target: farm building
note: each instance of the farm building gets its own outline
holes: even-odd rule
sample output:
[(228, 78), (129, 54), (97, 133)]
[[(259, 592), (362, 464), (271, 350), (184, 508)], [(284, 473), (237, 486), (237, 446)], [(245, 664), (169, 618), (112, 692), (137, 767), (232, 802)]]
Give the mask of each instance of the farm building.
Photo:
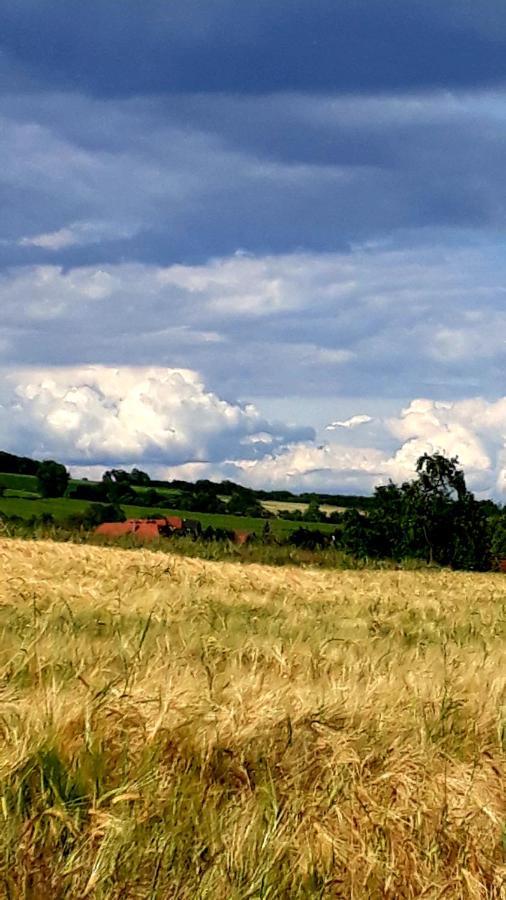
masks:
[(158, 517), (160, 518), (140, 519), (128, 519), (123, 522), (102, 523), (95, 529), (95, 533), (101, 535), (112, 538), (128, 535), (133, 535), (142, 540), (152, 540), (161, 537), (169, 536), (174, 532), (183, 530), (183, 520), (179, 517)]
[(153, 540), (163, 537), (169, 537), (175, 534), (189, 536), (196, 538), (200, 536), (204, 539), (224, 539), (225, 537), (239, 545), (247, 543), (252, 537), (251, 532), (241, 531), (228, 532), (220, 529), (207, 528), (203, 533), (200, 522), (193, 520), (188, 520), (175, 516), (129, 519), (123, 522), (104, 522), (95, 529), (95, 534), (112, 539), (127, 535), (131, 535), (141, 540)]

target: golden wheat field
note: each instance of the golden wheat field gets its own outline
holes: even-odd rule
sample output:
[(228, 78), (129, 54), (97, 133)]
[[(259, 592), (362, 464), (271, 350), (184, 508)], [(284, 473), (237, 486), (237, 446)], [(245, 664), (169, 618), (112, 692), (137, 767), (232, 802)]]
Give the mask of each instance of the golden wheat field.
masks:
[(53, 543), (0, 541), (0, 897), (13, 898), (284, 898), (505, 898), (506, 799), (504, 775), (506, 654), (505, 650), (506, 576), (425, 571), (321, 571), (206, 562), (150, 552)]

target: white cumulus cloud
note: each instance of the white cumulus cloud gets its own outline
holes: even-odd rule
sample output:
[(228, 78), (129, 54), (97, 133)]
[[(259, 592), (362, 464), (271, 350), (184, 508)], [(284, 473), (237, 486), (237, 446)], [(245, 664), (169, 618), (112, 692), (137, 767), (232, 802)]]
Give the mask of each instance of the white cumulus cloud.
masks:
[(352, 429), (364, 424), (366, 424), (373, 421), (372, 417), (364, 414), (357, 414), (345, 420), (338, 420), (326, 426), (326, 430), (331, 431), (340, 428)]
[(196, 460), (221, 460), (228, 451), (245, 453), (244, 443), (247, 438), (253, 456), (268, 438), (271, 447), (302, 434), (311, 434), (311, 429), (291, 429), (278, 423), (273, 425), (263, 418), (253, 405), (228, 402), (206, 388), (199, 375), (192, 370), (169, 368), (87, 366), (15, 371), (5, 377), (0, 401), (0, 441), (4, 448), (27, 452), (39, 457), (52, 455), (66, 462), (87, 465), (125, 462), (166, 465)]
[[(254, 405), (225, 399), (210, 389), (196, 371), (184, 368), (120, 366), (81, 366), (5, 370), (0, 389), (0, 447), (40, 458), (54, 457), (76, 468), (97, 472), (109, 465), (139, 465), (162, 477), (196, 477), (229, 478), (259, 488), (317, 489), (332, 492), (369, 492), (389, 479), (399, 482), (413, 477), (417, 460), (422, 453), (442, 452), (459, 458), (471, 488), (481, 494), (506, 495), (506, 396), (495, 400), (472, 398), (453, 402), (416, 398), (396, 415), (382, 419), (358, 413), (331, 425), (340, 435), (318, 444), (311, 429), (268, 421)], [(356, 429), (366, 424), (368, 445), (357, 445)]]
[(51, 232), (37, 234), (20, 238), (17, 243), (22, 247), (34, 247), (55, 252), (62, 249), (96, 243), (107, 240), (131, 237), (138, 230), (127, 225), (103, 221), (99, 222), (82, 221), (74, 223)]
[(399, 483), (414, 476), (417, 459), (424, 453), (440, 452), (448, 456), (457, 456), (466, 474), (468, 485), (479, 494), (490, 495), (500, 498), (506, 496), (506, 397), (490, 402), (479, 397), (457, 402), (450, 402), (415, 399), (395, 417), (382, 420), (358, 415), (333, 426), (344, 428), (344, 434), (358, 424), (373, 423), (383, 445), (390, 440), (393, 449), (387, 450), (372, 446), (349, 446), (342, 442), (328, 442), (321, 445), (307, 441), (276, 449), (257, 459), (229, 459), (219, 466), (183, 466), (171, 470), (171, 477), (225, 477), (235, 479), (255, 487), (287, 488), (295, 491), (313, 489), (331, 492), (367, 492), (390, 479)]

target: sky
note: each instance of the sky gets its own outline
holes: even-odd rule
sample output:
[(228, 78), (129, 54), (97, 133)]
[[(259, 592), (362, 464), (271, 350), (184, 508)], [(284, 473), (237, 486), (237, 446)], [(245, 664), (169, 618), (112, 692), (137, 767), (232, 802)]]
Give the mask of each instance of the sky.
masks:
[(458, 456), (476, 493), (506, 501), (506, 177), (506, 11), (502, 0), (205, 0), (0, 0), (0, 447), (16, 453), (62, 460), (76, 473), (99, 474), (109, 466), (140, 467), (158, 477), (231, 479), (256, 487), (369, 494), (377, 484), (411, 477), (419, 454), (436, 451)]

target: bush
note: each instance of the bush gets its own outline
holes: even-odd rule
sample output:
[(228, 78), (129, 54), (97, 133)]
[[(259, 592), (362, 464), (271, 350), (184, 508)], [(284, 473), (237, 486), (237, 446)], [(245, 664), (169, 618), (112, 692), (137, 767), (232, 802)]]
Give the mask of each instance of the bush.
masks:
[(85, 482), (87, 483), (70, 484), (66, 491), (65, 496), (70, 499), (86, 500), (97, 503), (108, 501), (108, 491), (106, 483)]
[(65, 518), (62, 523), (64, 527), (70, 530), (79, 529), (91, 530), (97, 527), (104, 522), (118, 522), (125, 521), (126, 517), (123, 511), (119, 506), (112, 504), (91, 504), (83, 513), (74, 513)]

